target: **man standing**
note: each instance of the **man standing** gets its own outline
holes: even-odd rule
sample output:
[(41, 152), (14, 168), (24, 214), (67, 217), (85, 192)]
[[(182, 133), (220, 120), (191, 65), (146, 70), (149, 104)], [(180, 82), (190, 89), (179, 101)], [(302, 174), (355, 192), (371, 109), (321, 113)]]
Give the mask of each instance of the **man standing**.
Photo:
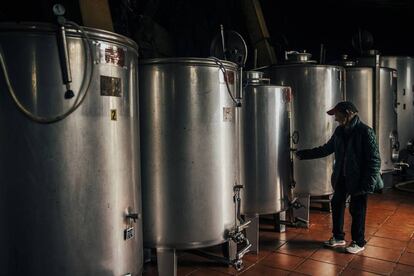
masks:
[(313, 149), (297, 150), (296, 155), (300, 160), (321, 158), (329, 155), (335, 152), (335, 159), (332, 177), (332, 183), (334, 190), (334, 194), (331, 202), (333, 225), (333, 237), (324, 243), (327, 247), (346, 246), (344, 230), (343, 229), (345, 208), (348, 195), (352, 198), (349, 207), (352, 218), (351, 234), (352, 238), (350, 245), (346, 247), (346, 251), (350, 253), (355, 254), (365, 249), (365, 222), (367, 203), (367, 195), (375, 190), (383, 188), (383, 184), (380, 174), (380, 168), (381, 162), (375, 135), (374, 130), (361, 122), (357, 114), (358, 110), (353, 103), (345, 101), (346, 102), (340, 102), (332, 109), (327, 112), (330, 115), (334, 115), (336, 120), (339, 124), (330, 140), (324, 145)]

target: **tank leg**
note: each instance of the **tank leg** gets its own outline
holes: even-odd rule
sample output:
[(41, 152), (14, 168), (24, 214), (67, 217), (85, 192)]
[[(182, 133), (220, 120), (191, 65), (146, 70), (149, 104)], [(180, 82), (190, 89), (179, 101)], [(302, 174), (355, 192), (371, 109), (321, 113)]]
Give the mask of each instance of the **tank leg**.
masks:
[(279, 222), (284, 221), (286, 221), (286, 213), (285, 211), (272, 215), (274, 216), (274, 220), (275, 226), (274, 224), (275, 231), (281, 233), (286, 232), (286, 225)]
[(177, 261), (176, 250), (174, 249), (157, 249), (157, 261), (158, 275), (161, 276), (177, 276)]
[(223, 244), (223, 254), (226, 259), (230, 261), (235, 260), (237, 257), (237, 243), (230, 239), (227, 243)]
[(151, 249), (149, 248), (144, 248), (143, 252), (144, 254), (144, 263), (148, 263), (151, 262)]
[(383, 175), (382, 173), (382, 177), (384, 184), (384, 189), (388, 189), (393, 187), (393, 173), (384, 173)]
[(297, 202), (301, 205), (298, 209), (294, 208), (293, 211), (294, 219), (299, 221), (307, 228), (309, 228), (309, 217), (310, 201), (310, 197), (309, 193), (304, 195), (298, 195)]
[(331, 206), (330, 202), (332, 197), (332, 195), (324, 195), (326, 196), (313, 197), (312, 196), (310, 200), (311, 204), (310, 208), (319, 210), (327, 212), (331, 212)]
[(331, 211), (331, 206), (330, 202), (332, 198), (332, 195), (328, 195), (327, 197), (326, 195), (327, 202), (322, 203), (322, 211), (331, 212), (332, 210)]
[(256, 215), (252, 215), (250, 216), (246, 215), (246, 221), (251, 221), (250, 225), (249, 226), (246, 230), (246, 236), (249, 241), (251, 245), (250, 252), (254, 252), (256, 254), (260, 253), (259, 252), (259, 216), (257, 213)]

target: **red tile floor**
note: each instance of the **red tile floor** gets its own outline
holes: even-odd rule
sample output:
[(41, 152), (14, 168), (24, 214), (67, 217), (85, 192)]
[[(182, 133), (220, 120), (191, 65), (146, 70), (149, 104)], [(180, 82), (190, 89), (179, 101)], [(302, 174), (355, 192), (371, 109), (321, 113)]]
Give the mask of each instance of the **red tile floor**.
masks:
[[(311, 210), (310, 229), (288, 228), (286, 233), (277, 233), (273, 231), (272, 225), (261, 223), (260, 228), (260, 255), (247, 254), (244, 258), (245, 268), (239, 272), (230, 267), (224, 266), (210, 260), (185, 252), (180, 252), (178, 259), (178, 275), (209, 276), (241, 275), (245, 276), (256, 275), (402, 275), (414, 275), (414, 194), (390, 189), (381, 194), (370, 195), (369, 199), (366, 223), (366, 234), (368, 242), (364, 251), (356, 255), (343, 253), (343, 249), (327, 249), (322, 246), (322, 242), (330, 237), (331, 215), (327, 212)], [(144, 266), (144, 275), (157, 275), (156, 264), (150, 263)], [(347, 211), (345, 223), (346, 238), (350, 239), (350, 217)]]

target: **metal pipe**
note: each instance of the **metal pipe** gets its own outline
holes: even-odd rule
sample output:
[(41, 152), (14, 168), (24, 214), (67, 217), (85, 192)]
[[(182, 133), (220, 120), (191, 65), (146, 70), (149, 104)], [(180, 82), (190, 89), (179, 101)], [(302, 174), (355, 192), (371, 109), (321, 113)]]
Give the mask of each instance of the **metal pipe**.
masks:
[(320, 52), (319, 63), (322, 64), (324, 63), (324, 44), (321, 43), (320, 46)]
[(256, 47), (254, 50), (254, 64), (253, 68), (257, 68), (257, 64), (258, 54), (258, 50)]
[(60, 25), (58, 31), (57, 40), (58, 38), (58, 43), (59, 55), (61, 63), (61, 68), (63, 81), (66, 86), (68, 86), (72, 81), (72, 77), (71, 73), (69, 56), (67, 43), (65, 26), (64, 25)]
[(373, 106), (374, 110), (374, 120), (373, 124), (376, 135), (377, 141), (379, 141), (379, 128), (380, 108), (380, 55), (376, 54), (374, 58), (375, 58), (374, 75), (374, 98), (373, 96), (374, 101), (375, 101)]
[(224, 32), (224, 28), (222, 24), (220, 26), (220, 30), (221, 34), (222, 44), (223, 54), (224, 60), (227, 60), (226, 53), (227, 50), (226, 49), (225, 43)]

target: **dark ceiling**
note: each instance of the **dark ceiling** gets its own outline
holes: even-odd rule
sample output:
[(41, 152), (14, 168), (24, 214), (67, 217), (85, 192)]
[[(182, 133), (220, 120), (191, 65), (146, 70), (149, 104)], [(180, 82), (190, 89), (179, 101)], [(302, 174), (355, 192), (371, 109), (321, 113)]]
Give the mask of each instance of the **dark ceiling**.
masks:
[(261, 0), (263, 10), (272, 38), (277, 42), (282, 37), (286, 37), (290, 48), (299, 48), (318, 49), (321, 42), (325, 44), (328, 52), (337, 54), (341, 52), (352, 52), (352, 36), (360, 30), (366, 30), (372, 34), (374, 41), (374, 47), (386, 54), (409, 55), (414, 54), (414, 44), (410, 36), (413, 27), (412, 16), (414, 10), (412, 1), (402, 0), (383, 0), (317, 1), (305, 4), (298, 1), (286, 1), (275, 6), (275, 1), (267, 0)]
[[(322, 42), (326, 48), (328, 60), (333, 59), (344, 53), (355, 53), (352, 47), (351, 40), (352, 36), (360, 30), (366, 30), (372, 34), (374, 41), (374, 47), (386, 54), (401, 55), (414, 55), (414, 43), (411, 37), (413, 26), (412, 19), (414, 12), (414, 1), (404, 0), (359, 0), (329, 1), (325, 0), (303, 1), (291, 0), (287, 1), (261, 0), (262, 9), (270, 34), (270, 40), (280, 55), (282, 50), (301, 50), (306, 49), (317, 56)], [(240, 0), (109, 0), (116, 31), (140, 41), (143, 36), (148, 36), (154, 29), (154, 24), (162, 29), (160, 37), (171, 44), (171, 49), (164, 55), (187, 56), (209, 56), (209, 43), (219, 31), (220, 24), (224, 25), (226, 29), (232, 29), (241, 33), (249, 43), (249, 37), (246, 30), (245, 19), (240, 4)], [(49, 0), (38, 0), (25, 3), (8, 1), (0, 6), (0, 21), (54, 21), (50, 7), (56, 2)], [(67, 18), (81, 22), (78, 1), (62, 0), (61, 2), (67, 7)], [(142, 20), (149, 17), (149, 21)]]

